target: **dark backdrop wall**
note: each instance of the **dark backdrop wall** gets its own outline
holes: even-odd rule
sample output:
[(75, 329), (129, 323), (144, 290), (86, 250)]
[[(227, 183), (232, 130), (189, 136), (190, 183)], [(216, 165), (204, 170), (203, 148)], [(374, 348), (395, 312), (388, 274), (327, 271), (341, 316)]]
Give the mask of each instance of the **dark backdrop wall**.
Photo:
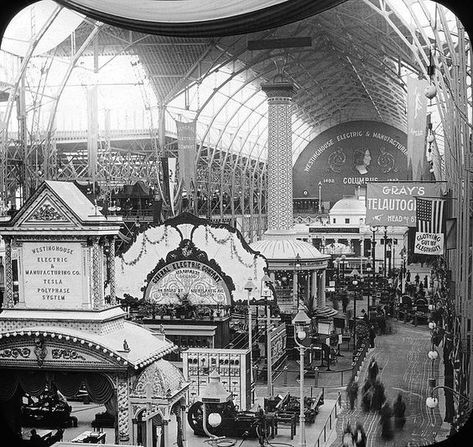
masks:
[(407, 154), (406, 144), (407, 140), (406, 134), (398, 129), (380, 122), (370, 121), (352, 121), (337, 125), (323, 132), (311, 141), (301, 153), (296, 162), (293, 169), (294, 197), (309, 197), (318, 198), (319, 181), (322, 183), (321, 191), (322, 201), (337, 201), (345, 195), (354, 195), (358, 186), (365, 187), (368, 181), (395, 181), (408, 179)]

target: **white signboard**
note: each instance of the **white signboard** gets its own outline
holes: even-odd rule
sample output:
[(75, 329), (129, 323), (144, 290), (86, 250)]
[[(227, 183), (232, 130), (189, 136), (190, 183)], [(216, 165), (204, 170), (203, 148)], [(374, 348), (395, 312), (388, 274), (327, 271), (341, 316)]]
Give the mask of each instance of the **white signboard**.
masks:
[(25, 303), (28, 308), (51, 309), (77, 309), (82, 308), (83, 300), (83, 281), (85, 280), (82, 269), (82, 252), (80, 243), (50, 242), (25, 242), (23, 246), (22, 267), (20, 277), (23, 281), (23, 291), (25, 299)]
[(444, 252), (444, 233), (434, 233), (416, 232), (415, 239), (414, 249), (414, 253), (428, 255), (442, 255)]
[(178, 303), (180, 298), (186, 295), (191, 304), (224, 305), (230, 304), (229, 295), (224, 280), (213, 269), (206, 265), (196, 261), (190, 260), (177, 261), (167, 265), (157, 272), (151, 280), (145, 294), (145, 299), (149, 299), (160, 304)]

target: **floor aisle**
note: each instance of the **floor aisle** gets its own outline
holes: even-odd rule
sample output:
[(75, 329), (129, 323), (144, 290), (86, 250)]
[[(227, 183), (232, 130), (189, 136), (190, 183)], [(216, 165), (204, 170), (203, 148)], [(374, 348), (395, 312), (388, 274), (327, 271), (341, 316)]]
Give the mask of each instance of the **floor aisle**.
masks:
[(380, 433), (379, 416), (374, 413), (362, 413), (359, 404), (361, 397), (358, 396), (357, 407), (352, 411), (347, 408), (345, 402), (344, 409), (337, 422), (337, 438), (331, 443), (331, 447), (338, 447), (342, 445), (342, 432), (348, 422), (354, 427), (357, 421), (362, 423), (367, 433), (367, 447), (375, 447), (381, 445), (389, 447), (406, 447), (410, 441), (412, 446), (428, 445), (433, 443), (442, 423), (439, 409), (431, 410), (426, 407), (425, 400), (429, 392), (428, 378), (430, 377), (430, 369), (431, 365), (427, 355), (430, 347), (430, 335), (427, 326), (415, 326), (393, 320), (393, 334), (376, 337), (376, 347), (369, 352), (361, 370), (359, 379), (360, 391), (366, 379), (368, 363), (371, 357), (375, 357), (380, 368), (379, 379), (385, 384), (387, 400), (392, 404), (400, 391), (407, 406), (406, 413), (407, 421), (403, 430), (395, 433), (393, 440), (386, 442), (382, 440)]

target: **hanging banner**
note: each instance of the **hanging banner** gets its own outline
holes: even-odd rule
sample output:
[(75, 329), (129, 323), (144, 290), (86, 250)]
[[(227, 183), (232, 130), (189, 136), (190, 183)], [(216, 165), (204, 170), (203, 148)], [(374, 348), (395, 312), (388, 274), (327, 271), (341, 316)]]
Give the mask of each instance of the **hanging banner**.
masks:
[(441, 233), (434, 233), (416, 232), (414, 244), (414, 253), (418, 254), (429, 255), (442, 255), (444, 252), (444, 235)]
[(162, 157), (161, 161), (163, 176), (163, 193), (165, 201), (170, 205), (173, 215), (174, 213), (174, 200), (176, 181), (176, 157)]
[(178, 151), (179, 181), (182, 181), (185, 190), (189, 195), (191, 184), (194, 180), (195, 168), (195, 158), (196, 136), (196, 122), (194, 121), (187, 123), (176, 121)]
[(416, 227), (416, 197), (441, 197), (442, 184), (438, 182), (418, 182), (391, 182), (389, 183), (368, 183), (367, 187), (366, 210), (366, 224), (377, 226), (399, 226)]
[(427, 99), (424, 92), (428, 84), (427, 80), (421, 80), (409, 77), (407, 79), (407, 141), (408, 163), (412, 175), (411, 179), (416, 181), (421, 180), (424, 169), (425, 154), (423, 148), (425, 147), (426, 129), (427, 105)]

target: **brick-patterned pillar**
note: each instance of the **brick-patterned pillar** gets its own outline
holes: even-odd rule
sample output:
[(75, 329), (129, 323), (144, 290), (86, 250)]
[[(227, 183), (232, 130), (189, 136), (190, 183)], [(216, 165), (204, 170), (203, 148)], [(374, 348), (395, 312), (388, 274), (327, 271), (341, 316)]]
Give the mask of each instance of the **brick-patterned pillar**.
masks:
[(113, 236), (110, 241), (110, 246), (108, 258), (107, 260), (108, 264), (109, 277), (110, 289), (110, 304), (115, 306), (116, 296), (116, 287), (115, 264), (115, 241), (117, 237)]
[(118, 377), (117, 392), (118, 430), (119, 443), (127, 443), (130, 439), (130, 429), (129, 424), (131, 420), (129, 412), (129, 396), (128, 381), (126, 376), (120, 376)]
[(293, 194), (292, 171), (292, 113), (291, 100), (293, 92), (293, 84), (286, 82), (265, 83), (262, 87), (268, 98), (268, 226), (267, 234), (279, 234), (293, 229)]
[(6, 308), (10, 308), (14, 307), (13, 288), (13, 281), (12, 258), (12, 242), (10, 237), (4, 237), (5, 245), (5, 264), (4, 269), (5, 277), (5, 293), (4, 300)]

